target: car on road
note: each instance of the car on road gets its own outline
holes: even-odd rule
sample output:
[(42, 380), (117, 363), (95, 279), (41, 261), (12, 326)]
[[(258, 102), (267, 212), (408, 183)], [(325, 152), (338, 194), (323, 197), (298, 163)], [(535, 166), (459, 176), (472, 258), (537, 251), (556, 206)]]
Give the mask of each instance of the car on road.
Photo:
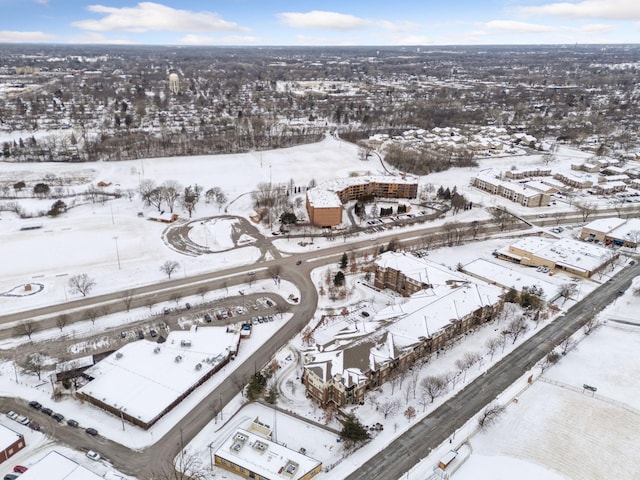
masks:
[(185, 305), (185, 308), (188, 310), (192, 309), (191, 308), (191, 304), (187, 302)]
[(66, 424), (72, 427), (78, 427), (79, 425), (79, 424), (76, 420), (72, 419), (68, 419)]
[(46, 415), (51, 416), (53, 413), (53, 411), (49, 408), (42, 408), (41, 412)]
[(92, 450), (89, 450), (86, 454), (86, 456), (92, 460), (97, 461), (99, 461), (101, 457), (98, 453)]
[(3, 478), (3, 480), (14, 480), (18, 479), (19, 475), (20, 474), (14, 473), (8, 473), (10, 474), (6, 474)]
[(85, 431), (86, 433), (93, 436), (97, 436), (98, 435), (98, 431), (94, 428), (90, 427), (88, 428), (86, 428)]
[(170, 308), (166, 307), (163, 310), (164, 315), (167, 315), (171, 313), (171, 312)]
[(40, 431), (41, 429), (40, 425), (36, 422), (35, 421), (31, 421), (29, 424), (29, 428), (35, 431)]
[(24, 473), (29, 469), (26, 467), (21, 465), (17, 465), (13, 467), (13, 472), (18, 473)]
[(29, 406), (37, 410), (39, 410), (43, 407), (42, 406), (39, 402), (35, 401), (30, 401), (29, 404)]
[(365, 317), (365, 318), (370, 316), (370, 315), (367, 311), (363, 311), (359, 314), (363, 317)]
[(629, 261), (629, 265), (635, 265), (635, 261), (634, 260), (630, 260), (632, 261)]
[(64, 420), (64, 416), (62, 414), (58, 413), (54, 413), (52, 416), (53, 419), (59, 422), (63, 422), (61, 421)]
[(296, 265), (301, 265), (302, 261), (301, 260), (297, 260), (296, 263)]
[(16, 420), (17, 420), (19, 414), (13, 411), (8, 411), (6, 415), (9, 419)]

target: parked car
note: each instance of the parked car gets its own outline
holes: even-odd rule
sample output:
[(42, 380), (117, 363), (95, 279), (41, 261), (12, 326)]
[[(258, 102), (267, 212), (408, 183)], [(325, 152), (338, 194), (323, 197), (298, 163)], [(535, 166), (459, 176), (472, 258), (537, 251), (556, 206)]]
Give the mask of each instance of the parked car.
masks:
[(204, 319), (207, 323), (211, 323), (212, 322), (212, 318), (210, 314), (209, 313), (205, 313), (204, 315)]
[(86, 454), (86, 456), (92, 460), (97, 461), (99, 461), (101, 457), (100, 456), (98, 453), (92, 450), (89, 450)]
[(157, 337), (157, 331), (153, 329), (151, 329), (150, 332), (149, 331), (151, 337), (153, 338)]
[(163, 313), (166, 315), (167, 315), (171, 312), (170, 308), (166, 307), (163, 309)]
[(6, 415), (9, 419), (16, 420), (17, 420), (18, 416), (19, 416), (16, 412), (12, 411), (9, 411)]
[(191, 309), (191, 307), (190, 303), (186, 303), (185, 306), (187, 310)]
[(301, 265), (302, 261), (301, 260), (297, 260), (296, 263), (296, 265)]
[(16, 480), (19, 476), (19, 474), (13, 473), (8, 473), (10, 474), (6, 474), (3, 478), (3, 480)]
[(43, 407), (42, 406), (39, 402), (35, 401), (30, 401), (29, 404), (29, 406), (37, 410), (39, 410)]
[(143, 331), (141, 329), (139, 332), (138, 330), (137, 336), (138, 334), (138, 339), (140, 339), (140, 340), (145, 338), (144, 335)]
[(86, 433), (93, 436), (97, 436), (98, 435), (98, 431), (94, 428), (90, 427), (88, 428), (86, 428), (85, 431)]
[(21, 415), (20, 414), (16, 420), (16, 421), (23, 425), (27, 426), (30, 422), (29, 418), (25, 416)]
[(63, 422), (61, 421), (64, 420), (64, 416), (62, 414), (58, 413), (54, 413), (52, 416), (53, 419), (59, 422)]
[(363, 311), (359, 314), (363, 317), (365, 317), (365, 318), (370, 316), (370, 315), (367, 311)]
[(24, 473), (29, 469), (26, 467), (21, 465), (17, 465), (13, 467), (13, 472), (20, 473)]
[(53, 411), (49, 408), (42, 408), (41, 412), (46, 415), (51, 416), (53, 413)]
[(36, 422), (35, 421), (31, 421), (29, 424), (29, 428), (35, 431), (40, 431), (41, 429), (40, 425)]
[(66, 424), (72, 427), (78, 427), (79, 425), (79, 424), (76, 420), (72, 419), (68, 419)]

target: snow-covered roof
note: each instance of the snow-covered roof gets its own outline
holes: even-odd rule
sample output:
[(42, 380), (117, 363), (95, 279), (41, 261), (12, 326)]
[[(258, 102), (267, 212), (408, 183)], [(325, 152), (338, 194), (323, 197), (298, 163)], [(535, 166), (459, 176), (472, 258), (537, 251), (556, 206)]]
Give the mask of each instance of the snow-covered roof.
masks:
[(568, 238), (563, 238), (555, 241), (551, 241), (538, 237), (527, 237), (517, 241), (508, 248), (514, 247), (527, 252), (541, 258), (545, 258), (560, 267), (568, 267), (576, 271), (593, 272), (611, 257), (612, 252), (609, 249), (590, 243), (578, 241)]
[(424, 258), (419, 258), (404, 252), (396, 252), (390, 251), (382, 254), (377, 257), (375, 262), (378, 267), (387, 269), (387, 268), (402, 272), (406, 277), (418, 282), (433, 286), (438, 285), (445, 285), (454, 282), (472, 282), (474, 280), (460, 272), (451, 270), (447, 267), (428, 260)]
[(54, 450), (49, 453), (33, 465), (24, 473), (20, 476), (20, 480), (104, 480), (103, 477), (96, 474)]
[(230, 332), (224, 327), (193, 327), (188, 331), (176, 331), (170, 332), (165, 343), (160, 344), (146, 340), (141, 340), (127, 344), (84, 372), (95, 379), (81, 388), (80, 392), (94, 398), (143, 422), (149, 423), (162, 414), (169, 405), (197, 383), (236, 350), (239, 339), (239, 332)]
[(510, 265), (508, 266), (496, 263), (485, 259), (479, 258), (469, 263), (464, 266), (464, 271), (474, 276), (496, 284), (505, 288), (514, 288), (519, 291), (524, 287), (528, 287), (535, 286), (542, 290), (548, 300), (552, 300), (557, 297), (560, 286), (529, 274), (522, 271), (522, 267), (517, 269)]
[(316, 208), (320, 207), (324, 208), (337, 207), (341, 207), (342, 203), (340, 199), (337, 194), (333, 191), (323, 189), (319, 188), (315, 188), (307, 190), (307, 198), (309, 202), (312, 206)]
[(222, 445), (219, 449), (215, 451), (215, 455), (260, 476), (260, 478), (295, 480), (304, 477), (322, 464), (318, 461), (270, 440), (263, 436), (244, 429), (237, 429)]
[(526, 184), (522, 184), (518, 183), (501, 180), (489, 175), (483, 174), (479, 174), (477, 178), (491, 185), (500, 186), (507, 190), (523, 195), (523, 197), (528, 198), (534, 197), (540, 194), (540, 192), (534, 189), (527, 188)]
[(5, 426), (0, 424), (0, 451), (5, 449), (14, 443), (20, 438), (22, 437), (22, 435)]
[(387, 175), (369, 176), (361, 176), (338, 178), (333, 179), (323, 183), (316, 188), (337, 192), (341, 191), (350, 186), (373, 183), (384, 184), (394, 183), (399, 184), (417, 184), (418, 182), (417, 177), (399, 175), (395, 176)]
[(605, 233), (606, 234), (621, 226), (626, 223), (626, 219), (616, 218), (604, 218), (595, 220), (583, 226), (584, 229), (586, 229)]

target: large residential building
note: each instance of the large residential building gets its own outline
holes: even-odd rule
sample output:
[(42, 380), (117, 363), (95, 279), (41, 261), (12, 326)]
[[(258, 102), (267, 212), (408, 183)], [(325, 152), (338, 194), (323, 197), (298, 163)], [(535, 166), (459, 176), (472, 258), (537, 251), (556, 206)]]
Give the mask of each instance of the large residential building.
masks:
[(317, 187), (307, 190), (306, 204), (310, 222), (314, 225), (321, 227), (334, 227), (342, 223), (342, 204), (367, 196), (396, 199), (401, 198), (417, 198), (418, 188), (417, 178), (401, 176), (363, 176), (361, 177), (350, 177), (329, 181)]
[(529, 188), (525, 185), (519, 183), (507, 182), (491, 176), (484, 175), (472, 178), (472, 186), (488, 192), (492, 194), (501, 196), (521, 205), (528, 207), (548, 206), (550, 202), (550, 195), (542, 192), (537, 189)]
[(272, 432), (269, 426), (262, 423), (256, 419), (247, 430), (243, 429), (236, 429), (233, 433), (214, 454), (215, 464), (236, 474), (248, 478), (262, 480), (309, 480), (322, 470), (322, 463), (299, 452), (289, 449), (283, 445), (272, 441)]
[(396, 305), (392, 305), (375, 314), (370, 320), (344, 325), (337, 331), (315, 331), (315, 348), (305, 353), (303, 380), (307, 395), (323, 406), (331, 404), (341, 406), (363, 402), (367, 390), (378, 387), (390, 379), (397, 371), (408, 368), (417, 360), (439, 350), (474, 326), (489, 321), (501, 311), (503, 289), (433, 263), (404, 253), (386, 252), (377, 259), (376, 285), (382, 288), (389, 288), (408, 297)]

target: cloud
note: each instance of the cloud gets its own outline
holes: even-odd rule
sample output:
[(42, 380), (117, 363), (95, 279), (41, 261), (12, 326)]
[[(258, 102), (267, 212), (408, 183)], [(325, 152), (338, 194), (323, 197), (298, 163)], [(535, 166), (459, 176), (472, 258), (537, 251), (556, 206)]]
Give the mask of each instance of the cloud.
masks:
[(589, 24), (581, 26), (578, 30), (583, 33), (588, 34), (598, 34), (609, 33), (615, 30), (615, 26), (608, 24)]
[(341, 13), (315, 10), (306, 13), (294, 12), (285, 12), (277, 15), (280, 21), (284, 24), (293, 28), (304, 29), (323, 29), (343, 31), (357, 30), (368, 27), (375, 26), (388, 30), (395, 31), (404, 31), (414, 29), (419, 25), (409, 22), (404, 22), (396, 23), (384, 20), (380, 20), (368, 19)]
[(196, 45), (229, 44), (235, 45), (252, 43), (256, 43), (260, 40), (256, 37), (250, 36), (233, 35), (221, 37), (214, 37), (192, 34), (188, 34), (177, 41), (181, 44)]
[(90, 32), (85, 33), (85, 34), (69, 38), (69, 43), (80, 44), (99, 44), (126, 45), (133, 44), (133, 42), (129, 40), (121, 39), (115, 39), (109, 38), (102, 34), (98, 33)]
[(0, 43), (34, 43), (52, 40), (52, 39), (56, 38), (56, 35), (47, 34), (43, 32), (35, 31), (37, 32), (15, 31), (0, 30)]
[(508, 20), (494, 20), (482, 24), (483, 27), (496, 32), (505, 33), (544, 33), (554, 31), (557, 29), (551, 26)]
[(73, 26), (86, 30), (103, 32), (110, 31), (145, 32), (153, 30), (159, 31), (198, 32), (229, 31), (246, 31), (235, 23), (223, 20), (216, 13), (208, 12), (195, 12), (171, 8), (161, 4), (150, 2), (140, 2), (134, 7), (117, 8), (100, 5), (90, 5), (87, 10), (100, 14), (104, 14), (103, 18), (96, 20), (91, 19), (73, 22)]
[(584, 0), (576, 2), (558, 2), (545, 5), (525, 7), (521, 7), (516, 10), (527, 15), (542, 15), (581, 19), (590, 18), (595, 18), (613, 20), (640, 20), (640, 2), (637, 0)]

